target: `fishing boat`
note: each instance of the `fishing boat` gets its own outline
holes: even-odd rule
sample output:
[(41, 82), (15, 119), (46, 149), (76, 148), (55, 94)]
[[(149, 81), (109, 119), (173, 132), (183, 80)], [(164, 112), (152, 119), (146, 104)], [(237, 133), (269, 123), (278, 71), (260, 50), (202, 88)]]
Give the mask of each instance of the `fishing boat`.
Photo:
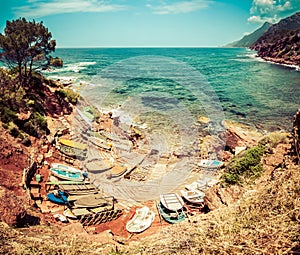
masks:
[(184, 202), (183, 200), (178, 194), (174, 193), (169, 193), (165, 194), (161, 194), (160, 197), (160, 201), (163, 206), (167, 209), (171, 211), (177, 211), (183, 208), (184, 204)]
[(79, 182), (84, 180), (85, 179), (84, 172), (81, 171), (81, 170), (74, 168), (73, 167), (57, 163), (53, 163), (51, 169), (50, 167), (50, 172), (55, 176), (61, 179), (67, 180), (70, 181), (75, 181)]
[(62, 205), (68, 205), (69, 203), (67, 196), (68, 195), (64, 192), (59, 190), (56, 190), (51, 193), (47, 194), (47, 196), (48, 200), (54, 203)]
[(74, 157), (85, 158), (87, 155), (87, 148), (86, 144), (81, 143), (70, 140), (64, 139), (60, 139), (59, 142), (59, 150), (63, 153), (69, 156)]
[(89, 172), (94, 173), (102, 173), (112, 169), (114, 166), (114, 164), (109, 160), (104, 160), (96, 158), (89, 160), (85, 163), (85, 167)]
[(201, 204), (205, 201), (204, 200), (205, 193), (199, 190), (180, 190), (180, 192), (183, 198), (187, 201), (193, 204)]
[(89, 140), (91, 143), (100, 148), (106, 150), (110, 151), (112, 148), (112, 143), (109, 143), (102, 139), (98, 137), (90, 137)]
[(223, 164), (223, 162), (216, 160), (202, 159), (204, 160), (201, 160), (198, 164), (198, 166), (204, 168), (215, 169), (221, 167)]
[(113, 208), (114, 198), (112, 197), (103, 197), (103, 195), (101, 194), (90, 194), (92, 195), (88, 195), (80, 197), (78, 200), (74, 201), (74, 206), (78, 208), (89, 208), (102, 207), (107, 206)]
[(181, 209), (178, 211), (173, 211), (168, 209), (161, 203), (159, 203), (159, 210), (160, 214), (163, 218), (163, 219), (169, 223), (173, 224), (181, 222), (185, 220), (185, 216), (182, 210)]
[(127, 170), (127, 168), (122, 162), (121, 164), (117, 164), (112, 167), (107, 175), (108, 178), (113, 178), (122, 176)]
[(127, 222), (126, 226), (126, 230), (129, 232), (134, 233), (139, 233), (144, 231), (151, 226), (151, 225), (154, 220), (155, 216), (154, 212), (149, 209), (149, 207), (145, 206), (141, 208), (136, 210), (136, 212), (131, 220)]

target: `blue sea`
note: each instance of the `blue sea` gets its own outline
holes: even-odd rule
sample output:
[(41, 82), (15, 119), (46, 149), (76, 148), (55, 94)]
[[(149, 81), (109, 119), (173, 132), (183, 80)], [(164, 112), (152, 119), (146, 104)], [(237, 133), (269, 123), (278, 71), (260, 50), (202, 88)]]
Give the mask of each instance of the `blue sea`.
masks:
[(61, 80), (66, 83), (72, 81), (76, 90), (102, 110), (116, 109), (121, 106), (134, 112), (135, 117), (147, 113), (150, 117), (153, 112), (157, 111), (159, 115), (172, 114), (173, 118), (182, 118), (182, 115), (191, 116), (196, 119), (205, 116), (213, 120), (223, 118), (249, 124), (265, 130), (291, 129), (293, 116), (300, 106), (300, 72), (293, 68), (265, 62), (255, 57), (255, 52), (245, 48), (106, 48), (64, 49), (56, 49), (55, 55), (63, 59), (64, 67), (53, 69), (45, 74), (50, 77)]

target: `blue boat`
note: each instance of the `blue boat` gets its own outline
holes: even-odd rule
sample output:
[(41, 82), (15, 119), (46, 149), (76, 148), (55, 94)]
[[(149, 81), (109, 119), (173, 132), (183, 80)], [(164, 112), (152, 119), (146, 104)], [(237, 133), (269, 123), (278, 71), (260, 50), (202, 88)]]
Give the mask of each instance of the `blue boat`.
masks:
[(162, 203), (159, 203), (159, 210), (160, 214), (164, 219), (166, 221), (169, 223), (173, 224), (181, 222), (185, 220), (185, 216), (182, 210), (174, 211), (172, 211), (163, 206)]
[(69, 203), (67, 196), (65, 192), (58, 190), (60, 191), (50, 193), (48, 194), (47, 195), (48, 200), (54, 203), (62, 205), (68, 205)]

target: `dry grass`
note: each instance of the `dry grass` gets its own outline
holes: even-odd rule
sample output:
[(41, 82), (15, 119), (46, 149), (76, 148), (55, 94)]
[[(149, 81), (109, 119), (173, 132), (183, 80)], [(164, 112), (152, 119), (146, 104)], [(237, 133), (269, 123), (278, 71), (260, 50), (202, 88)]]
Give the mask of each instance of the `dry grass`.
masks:
[(196, 215), (191, 218), (192, 223), (185, 222), (165, 228), (159, 233), (135, 243), (131, 243), (117, 249), (115, 245), (105, 245), (95, 242), (92, 237), (88, 240), (75, 236), (67, 236), (61, 233), (57, 234), (49, 227), (41, 226), (33, 231), (26, 232), (13, 229), (0, 224), (0, 254), (29, 255), (35, 255), (39, 254), (48, 255), (61, 254), (68, 255), (87, 254), (91, 255), (98, 254), (156, 254), (178, 254), (182, 255), (203, 254), (300, 254), (300, 183), (299, 166), (290, 164), (288, 169), (277, 171), (273, 180), (267, 180), (265, 185), (249, 186), (252, 190), (247, 192), (236, 204), (213, 211), (207, 214)]
[(212, 212), (206, 215), (197, 216), (194, 218), (197, 222), (193, 224), (184, 224), (172, 227), (158, 235), (145, 240), (134, 250), (123, 250), (127, 254), (290, 254), (296, 251), (300, 252), (300, 234), (299, 230), (300, 212), (300, 180), (299, 171), (297, 166), (291, 166), (290, 168), (278, 174), (276, 180), (270, 181), (268, 185), (259, 188), (255, 191), (251, 192), (237, 203), (233, 206), (220, 209)]
[(60, 233), (54, 228), (47, 227), (43, 226), (35, 227), (32, 229), (24, 229), (20, 230), (11, 228), (0, 222), (0, 254), (11, 255), (76, 255), (87, 254), (91, 255), (108, 254), (113, 254), (115, 251), (115, 247), (101, 244), (90, 239), (84, 238), (81, 236), (69, 234), (65, 233), (65, 234)]

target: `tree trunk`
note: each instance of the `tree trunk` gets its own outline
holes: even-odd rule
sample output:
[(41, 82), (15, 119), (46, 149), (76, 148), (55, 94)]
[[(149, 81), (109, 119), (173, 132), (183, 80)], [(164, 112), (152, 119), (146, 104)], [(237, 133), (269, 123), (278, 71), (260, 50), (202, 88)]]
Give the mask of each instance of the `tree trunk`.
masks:
[[(19, 80), (21, 87), (23, 85), (22, 72), (22, 65), (20, 61), (18, 63), (18, 70), (19, 76)], [(16, 87), (15, 88), (16, 90)]]

